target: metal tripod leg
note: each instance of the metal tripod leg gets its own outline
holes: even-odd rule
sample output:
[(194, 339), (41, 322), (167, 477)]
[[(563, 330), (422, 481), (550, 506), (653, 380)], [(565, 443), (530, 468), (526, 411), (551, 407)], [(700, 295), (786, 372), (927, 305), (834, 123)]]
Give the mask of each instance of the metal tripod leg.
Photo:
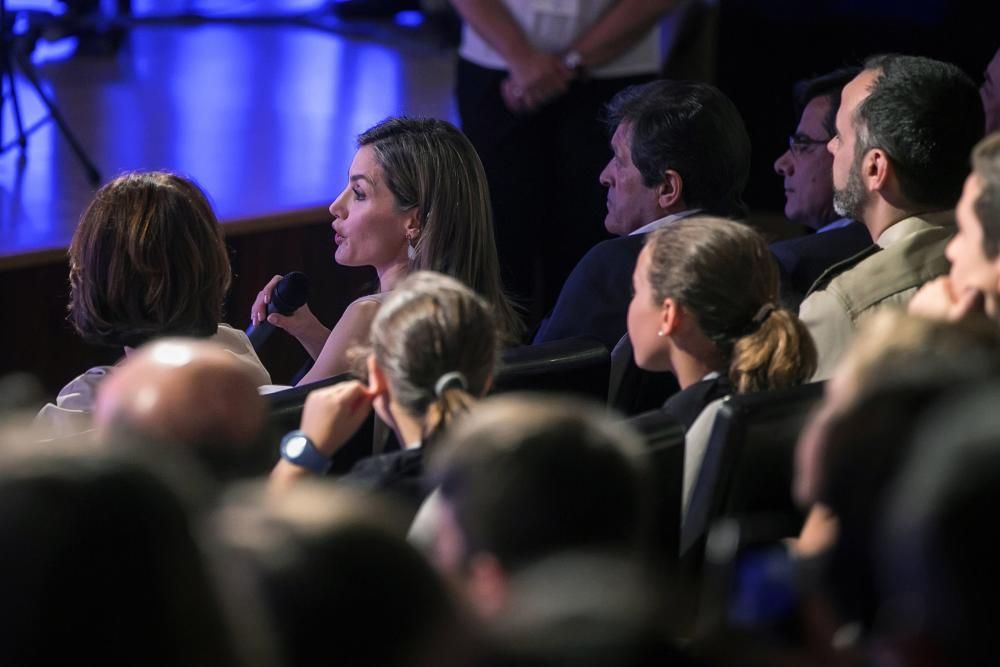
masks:
[(86, 154), (55, 104), (47, 95), (43, 89), (32, 64), (26, 57), (20, 54), (15, 54), (16, 61), (23, 74), (31, 84), (47, 110), (83, 167), (90, 183), (95, 186), (100, 183), (100, 174), (97, 168)]
[[(24, 131), (13, 71), (13, 64), (11, 60), (11, 45), (8, 39), (5, 28), (7, 17), (5, 2), (0, 2), (0, 59), (3, 59), (0, 63), (0, 92), (2, 92), (3, 77), (7, 78), (17, 133), (17, 144), (21, 147), (22, 159), (26, 148), (27, 138)], [(0, 95), (0, 146), (3, 146), (2, 135), (2, 115), (3, 99)]]
[(16, 143), (20, 146), (22, 163), (26, 158), (27, 134), (23, 127), (15, 84), (14, 65), (16, 64), (37, 93), (42, 103), (84, 168), (88, 181), (95, 186), (101, 182), (99, 172), (69, 128), (60, 111), (44, 91), (28, 55), (15, 52), (12, 36), (7, 31), (7, 23), (8, 13), (5, 0), (0, 0), (0, 64), (4, 68), (0, 72), (0, 85), (4, 73), (7, 77), (18, 135)]

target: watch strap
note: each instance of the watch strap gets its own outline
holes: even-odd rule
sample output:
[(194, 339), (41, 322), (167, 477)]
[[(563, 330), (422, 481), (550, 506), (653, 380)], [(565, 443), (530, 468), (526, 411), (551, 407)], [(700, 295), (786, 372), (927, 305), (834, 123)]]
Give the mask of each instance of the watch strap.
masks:
[(331, 468), (332, 460), (319, 451), (307, 434), (300, 430), (294, 430), (287, 433), (281, 440), (280, 451), (282, 458), (296, 465), (300, 466), (318, 474), (325, 474)]

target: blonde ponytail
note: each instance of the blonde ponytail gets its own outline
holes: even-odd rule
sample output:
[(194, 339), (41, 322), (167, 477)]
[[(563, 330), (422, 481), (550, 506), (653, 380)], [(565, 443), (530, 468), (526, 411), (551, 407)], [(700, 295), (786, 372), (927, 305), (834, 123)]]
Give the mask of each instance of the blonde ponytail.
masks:
[(816, 350), (808, 330), (793, 312), (777, 307), (779, 283), (778, 267), (763, 237), (745, 225), (720, 218), (692, 216), (663, 227), (653, 233), (647, 242), (651, 247), (649, 278), (655, 303), (660, 304), (668, 297), (678, 301), (693, 314), (701, 331), (715, 345), (728, 370), (733, 389), (738, 393), (774, 389), (801, 384), (814, 374), (817, 362)]
[(808, 381), (814, 373), (817, 365), (817, 352), (809, 331), (797, 316), (787, 309), (775, 308), (765, 314), (754, 331), (740, 338), (734, 343), (729, 371), (729, 377), (735, 391), (739, 393), (778, 389), (798, 385)]

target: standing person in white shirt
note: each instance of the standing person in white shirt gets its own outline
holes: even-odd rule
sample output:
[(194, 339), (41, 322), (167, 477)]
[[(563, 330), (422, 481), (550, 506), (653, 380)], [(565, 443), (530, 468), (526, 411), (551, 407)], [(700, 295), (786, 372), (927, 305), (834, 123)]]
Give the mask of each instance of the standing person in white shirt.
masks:
[(604, 236), (599, 221), (605, 196), (595, 179), (610, 156), (600, 118), (607, 102), (622, 88), (651, 80), (660, 69), (659, 20), (677, 0), (451, 0), (464, 21), (457, 75), (457, 100), (463, 128), (482, 158), (490, 185), (504, 282), (518, 297), (526, 300), (531, 325), (553, 304), (561, 284), (580, 257)]

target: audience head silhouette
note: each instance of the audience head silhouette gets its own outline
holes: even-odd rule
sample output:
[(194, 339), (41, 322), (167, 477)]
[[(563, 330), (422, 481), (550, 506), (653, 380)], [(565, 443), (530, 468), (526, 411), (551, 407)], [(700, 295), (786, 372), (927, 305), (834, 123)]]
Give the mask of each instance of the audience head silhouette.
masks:
[(977, 144), (972, 154), (972, 171), (966, 180), (961, 197), (956, 208), (957, 232), (946, 248), (945, 254), (951, 263), (949, 276), (952, 290), (957, 296), (972, 290), (982, 294), (985, 312), (995, 319), (1000, 317), (1000, 212), (1000, 133), (995, 133)]
[(423, 438), (427, 438), (448, 424), (488, 390), (499, 353), (499, 338), (491, 307), (470, 289), (451, 277), (431, 272), (416, 272), (399, 284), (380, 309), (372, 326), (367, 368), (370, 380), (377, 390), (387, 390), (387, 400), (376, 401), (375, 407), (386, 422), (393, 424), (398, 410), (423, 422)]
[(135, 347), (157, 336), (174, 335), (207, 337), (215, 334), (222, 317), (222, 303), (231, 281), (229, 260), (220, 226), (205, 193), (190, 179), (164, 172), (135, 172), (122, 175), (101, 188), (84, 213), (75, 232), (69, 250), (71, 299), (69, 305), (70, 319), (77, 331), (91, 343)]
[(808, 331), (795, 314), (778, 306), (778, 269), (762, 237), (747, 226), (729, 220), (697, 216), (680, 220), (654, 232), (641, 252), (633, 275), (634, 295), (629, 308), (628, 327), (637, 365), (642, 369), (674, 372), (683, 388), (712, 371), (728, 373), (736, 392), (757, 391), (801, 384), (813, 375), (817, 354)]
[[(338, 237), (337, 261), (349, 265), (397, 265), (412, 270), (429, 270), (451, 275), (485, 297), (495, 307), (497, 320), (506, 337), (520, 334), (519, 320), (504, 295), (500, 279), (487, 181), (479, 156), (467, 138), (451, 124), (439, 119), (395, 117), (387, 119), (360, 134), (348, 186), (330, 207)], [(363, 219), (365, 225), (354, 225), (351, 216)]]
[[(954, 65), (916, 56), (884, 55), (867, 59), (862, 72), (845, 86), (836, 119), (837, 133), (828, 144), (833, 160), (834, 201), (839, 214), (866, 222), (875, 239), (886, 228), (906, 215), (953, 208), (960, 195), (963, 181), (967, 173), (967, 157), (974, 144), (982, 137), (984, 124), (982, 103), (972, 80)], [(902, 212), (893, 215), (886, 210)]]
[(597, 406), (575, 400), (512, 395), (493, 398), (481, 404), (449, 433), (433, 466), (440, 484), (442, 517), (437, 538), (437, 561), (446, 570), (466, 573), (474, 602), (488, 615), (503, 607), (505, 576), (543, 558), (568, 551), (585, 551), (636, 556), (645, 544), (645, 529), (649, 511), (645, 473), (639, 459), (641, 444), (629, 429), (608, 419)]
[(89, 452), (85, 455), (46, 454), (6, 463), (0, 473), (0, 537), (4, 562), (0, 616), (6, 637), (0, 645), (0, 662), (9, 665), (93, 664), (170, 666), (239, 664), (229, 624), (196, 540), (194, 527), (179, 497), (150, 471), (130, 463)]
[(609, 188), (606, 227), (613, 234), (626, 235), (664, 216), (692, 209), (700, 209), (708, 213), (738, 217), (747, 215), (741, 196), (748, 180), (750, 167), (750, 140), (741, 116), (732, 101), (712, 85), (696, 82), (662, 80), (625, 89), (610, 102), (607, 112), (608, 124), (613, 133), (611, 142), (614, 156), (600, 176), (601, 183)]
[(997, 653), (995, 601), (1000, 589), (992, 532), (988, 529), (1000, 508), (997, 489), (1000, 484), (1000, 424), (996, 407), (1000, 394), (995, 381), (972, 385), (941, 401), (923, 415), (916, 429), (911, 453), (891, 488), (875, 533), (881, 600), (878, 631), (881, 644), (898, 664), (955, 665), (989, 664)]
[[(149, 440), (186, 449), (219, 476), (228, 477), (255, 461), (254, 447), (263, 430), (265, 406), (256, 389), (255, 379), (245, 361), (213, 343), (186, 339), (161, 339), (140, 348), (110, 374), (100, 386), (94, 414), (94, 423), (100, 435), (111, 440), (136, 441), (128, 444), (140, 445)], [(263, 472), (268, 466), (258, 465), (257, 472)]]
[(226, 498), (213, 523), (222, 537), (226, 561), (234, 572), (229, 584), (258, 592), (274, 634), (283, 664), (309, 666), (326, 664), (404, 666), (437, 665), (457, 667), (465, 663), (467, 646), (458, 607), (430, 565), (404, 540), (405, 525), (382, 499), (316, 482), (299, 484), (279, 496), (265, 496), (259, 488), (238, 488)]
[(795, 132), (789, 137), (789, 148), (774, 162), (774, 170), (783, 177), (786, 200), (784, 213), (789, 220), (814, 229), (820, 228), (837, 218), (833, 208), (832, 157), (824, 147), (836, 133), (835, 118), (840, 105), (842, 88), (859, 73), (859, 68), (843, 68), (818, 77), (797, 83), (794, 89), (796, 115), (799, 119)]

